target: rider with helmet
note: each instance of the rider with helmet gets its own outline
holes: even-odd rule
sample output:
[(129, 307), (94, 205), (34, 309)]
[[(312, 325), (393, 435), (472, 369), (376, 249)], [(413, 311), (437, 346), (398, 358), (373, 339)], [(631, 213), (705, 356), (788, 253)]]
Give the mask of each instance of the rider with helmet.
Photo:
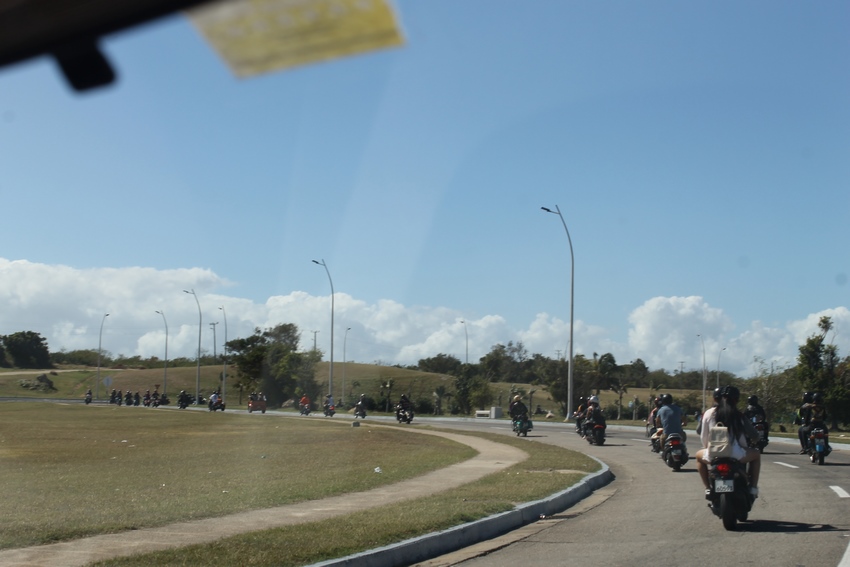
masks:
[(765, 441), (768, 441), (769, 427), (767, 422), (765, 410), (759, 403), (758, 397), (756, 395), (752, 395), (747, 398), (748, 405), (744, 412), (745, 417), (751, 422), (755, 423), (762, 422), (765, 424)]
[(823, 429), (826, 441), (826, 453), (832, 452), (828, 442), (828, 429), (826, 424), (827, 416), (823, 394), (818, 392), (811, 395), (811, 402), (805, 403), (800, 408), (803, 424), (800, 429), (802, 431), (800, 440), (803, 447), (801, 454), (807, 453), (809, 436), (810, 432), (815, 428)]
[(583, 432), (583, 428), (582, 424), (584, 420), (587, 407), (586, 400), (583, 396), (579, 398), (578, 408), (577, 408), (573, 415), (574, 415), (576, 422), (576, 429), (577, 433), (581, 434)]
[(708, 472), (707, 466), (710, 462), (707, 449), (709, 444), (711, 428), (720, 423), (727, 426), (730, 438), (733, 442), (733, 450), (732, 457), (742, 463), (749, 463), (750, 491), (755, 498), (759, 495), (758, 487), (761, 454), (758, 449), (749, 447), (748, 439), (754, 442), (758, 440), (758, 433), (752, 425), (736, 407), (740, 397), (740, 391), (735, 386), (725, 386), (721, 392), (718, 406), (706, 411), (702, 422), (706, 425), (702, 428), (701, 439), (702, 448), (697, 453), (697, 469), (706, 490), (706, 499), (710, 496)]
[(809, 412), (808, 410), (813, 401), (813, 394), (810, 392), (805, 392), (802, 397), (802, 404), (798, 410), (795, 419), (795, 423), (800, 426), (798, 429), (798, 437), (801, 447), (800, 454), (806, 454), (808, 450), (808, 438), (810, 430), (809, 423)]
[(528, 409), (526, 405), (521, 401), (521, 396), (517, 394), (513, 398), (509, 406), (509, 414), (513, 421), (524, 416), (527, 418), (528, 414)]
[(660, 447), (663, 448), (669, 435), (675, 433), (679, 434), (683, 442), (686, 441), (686, 436), (683, 426), (687, 424), (687, 418), (680, 407), (673, 403), (673, 398), (671, 394), (665, 393), (660, 396), (661, 406), (658, 410), (656, 416), (656, 425), (659, 429), (660, 433)]
[(595, 394), (587, 398), (587, 409), (585, 413), (585, 418), (583, 424), (583, 431), (584, 437), (590, 433), (587, 429), (592, 429), (595, 424), (605, 425), (605, 418), (600, 406), (599, 399)]

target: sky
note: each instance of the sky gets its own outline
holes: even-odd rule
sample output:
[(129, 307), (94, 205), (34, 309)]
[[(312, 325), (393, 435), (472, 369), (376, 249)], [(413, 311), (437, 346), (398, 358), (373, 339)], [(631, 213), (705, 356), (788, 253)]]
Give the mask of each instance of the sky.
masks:
[[(331, 351), (332, 281), (334, 360), (406, 365), (442, 353), (475, 363), (495, 345), (521, 341), (531, 354), (567, 356), (573, 292), (573, 354), (612, 353), (620, 365), (640, 357), (651, 369), (728, 371), (747, 378), (763, 365), (790, 366), (821, 316), (832, 316), (840, 356), (850, 355), (848, 223), (850, 168), (850, 4), (832, 1), (607, 2), (472, 0), (398, 0), (393, 4), (404, 38), (403, 46), (242, 79), (236, 78), (183, 14), (106, 38), (101, 45), (119, 75), (116, 85), (79, 95), (70, 90), (51, 59), (41, 58), (0, 69), (0, 335), (29, 329), (46, 337), (50, 351), (102, 348), (113, 355), (163, 356), (168, 326), (168, 357), (196, 357), (200, 330), (203, 351), (221, 353), (225, 341), (282, 323), (298, 324), (302, 347)], [(570, 240), (559, 217), (540, 208), (560, 209)]]

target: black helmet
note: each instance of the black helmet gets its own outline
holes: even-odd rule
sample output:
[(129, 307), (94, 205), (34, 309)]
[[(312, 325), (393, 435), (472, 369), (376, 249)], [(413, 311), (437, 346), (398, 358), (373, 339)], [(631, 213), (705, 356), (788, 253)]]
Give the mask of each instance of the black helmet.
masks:
[(749, 405), (758, 405), (758, 398), (756, 395), (752, 395), (748, 397), (747, 401)]
[(813, 394), (810, 392), (805, 392), (803, 395), (803, 402), (806, 403), (812, 403), (813, 401)]
[(812, 396), (812, 403), (819, 404), (823, 403), (823, 396), (822, 394), (818, 392), (819, 393), (814, 393)]
[(730, 385), (724, 387), (721, 395), (733, 404), (737, 404), (739, 400), (740, 396), (740, 392), (738, 388)]
[(671, 394), (667, 393), (660, 395), (661, 406), (662, 405), (669, 405), (673, 403), (673, 398)]
[(714, 389), (713, 394), (713, 399), (717, 402), (719, 402), (722, 396), (723, 388), (719, 387), (718, 387)]

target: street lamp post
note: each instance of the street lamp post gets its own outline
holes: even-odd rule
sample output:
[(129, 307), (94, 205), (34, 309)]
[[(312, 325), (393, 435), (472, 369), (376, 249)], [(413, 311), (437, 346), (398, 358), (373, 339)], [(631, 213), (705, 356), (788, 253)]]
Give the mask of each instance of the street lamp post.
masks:
[(198, 348), (197, 353), (196, 389), (195, 401), (198, 405), (200, 401), (200, 377), (201, 355), (201, 345), (202, 323), (202, 316), (200, 304), (197, 295), (193, 289), (189, 290), (182, 290), (186, 293), (194, 296), (198, 308), (199, 318)]
[(324, 267), (326, 271), (330, 284), (331, 290), (331, 327), (330, 331), (331, 335), (330, 342), (330, 358), (329, 381), (329, 394), (333, 395), (333, 372), (334, 350), (334, 291), (332, 279), (330, 273), (324, 260), (322, 258), (321, 262), (314, 260), (311, 261)]
[(717, 366), (716, 379), (716, 388), (719, 388), (719, 376), (720, 360), (722, 352), (726, 350), (726, 347), (722, 347), (724, 348), (721, 348), (718, 354)]
[(213, 359), (214, 361), (217, 357), (216, 342), (217, 342), (216, 333), (216, 327), (218, 323), (219, 322), (213, 322), (209, 324), (209, 325), (213, 332), (214, 337), (213, 342), (214, 354)]
[(706, 360), (704, 340), (701, 334), (697, 334), (701, 341), (702, 346), (703, 358), (703, 388), (702, 386), (703, 394), (703, 398), (702, 413), (704, 414), (706, 407), (706, 393), (707, 381)]
[(574, 316), (574, 253), (570, 234), (567, 226), (558, 206), (556, 205), (555, 212), (545, 207), (541, 207), (542, 210), (559, 216), (564, 227), (568, 240), (570, 250), (571, 260), (570, 295), (570, 325), (569, 348), (568, 383), (567, 406), (567, 418), (572, 410), (573, 390), (573, 373), (574, 369), (573, 350)]
[(102, 347), (102, 337), (103, 327), (105, 320), (109, 315), (107, 312), (102, 318), (102, 322), (100, 328), (99, 339), (98, 356), (97, 371), (96, 386), (96, 390), (95, 399), (99, 399), (100, 370), (101, 363)]
[(168, 353), (168, 328), (167, 321), (165, 316), (164, 311), (160, 310), (155, 311), (162, 316), (164, 322), (165, 328), (165, 355), (164, 368), (163, 391), (163, 395), (167, 394), (167, 375)]
[[(226, 383), (227, 355), (227, 335), (228, 337), (226, 312), (223, 306), (219, 307), (219, 308), (223, 313), (225, 329), (224, 348), (223, 361), (222, 384), (222, 388), (221, 397), (223, 402), (225, 401)], [(241, 396), (240, 398), (240, 404), (241, 402)]]
[(342, 395), (340, 399), (343, 409), (345, 406), (345, 392), (346, 370), (346, 356), (347, 334), (352, 328), (348, 327), (345, 332), (344, 339), (343, 364), (343, 372), (342, 391)]
[(466, 346), (466, 362), (467, 366), (469, 364), (468, 357), (468, 332), (467, 325), (465, 321), (466, 320), (461, 320), (461, 323), (463, 323), (465, 332)]

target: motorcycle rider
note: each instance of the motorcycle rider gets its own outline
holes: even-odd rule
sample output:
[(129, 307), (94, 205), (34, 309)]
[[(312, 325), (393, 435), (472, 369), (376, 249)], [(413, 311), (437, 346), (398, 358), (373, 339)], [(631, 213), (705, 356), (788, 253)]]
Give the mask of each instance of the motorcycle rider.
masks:
[(813, 394), (810, 392), (804, 392), (802, 399), (802, 403), (795, 417), (795, 423), (801, 426), (798, 429), (798, 436), (801, 447), (800, 454), (806, 454), (808, 451), (808, 440), (810, 429), (808, 423), (809, 419), (808, 405), (812, 403), (813, 399)]
[(526, 405), (521, 401), (521, 396), (517, 394), (514, 397), (509, 407), (509, 414), (512, 420), (523, 418), (527, 419), (528, 415), (528, 409)]
[(213, 391), (213, 392), (209, 399), (209, 407), (211, 408), (215, 408), (220, 399), (219, 395), (217, 391)]
[(584, 437), (592, 433), (593, 426), (597, 424), (604, 426), (606, 426), (606, 421), (603, 413), (600, 407), (598, 398), (595, 394), (587, 398), (587, 408), (585, 414), (585, 418), (582, 425), (582, 436)]
[(660, 396), (661, 405), (656, 415), (656, 425), (659, 429), (660, 439), (659, 447), (662, 453), (668, 436), (674, 433), (678, 433), (684, 443), (687, 437), (685, 432), (683, 426), (687, 424), (687, 417), (679, 406), (673, 403), (673, 398), (671, 394), (665, 393)]
[(809, 436), (813, 428), (819, 428), (824, 430), (825, 441), (826, 445), (826, 454), (832, 452), (828, 442), (828, 429), (826, 425), (827, 413), (824, 403), (823, 394), (819, 393), (812, 394), (812, 403), (805, 403), (800, 407), (804, 425), (800, 429), (804, 431), (806, 446), (806, 450), (801, 453), (808, 452), (808, 448)]
[(355, 418), (359, 415), (365, 418), (366, 416), (366, 398), (365, 394), (360, 394), (359, 400), (355, 405)]
[(706, 498), (710, 497), (710, 490), (708, 472), (709, 459), (707, 453), (711, 427), (719, 423), (726, 425), (734, 445), (732, 457), (745, 464), (749, 463), (748, 471), (750, 476), (750, 493), (756, 498), (759, 493), (758, 486), (760, 470), (760, 460), (761, 454), (758, 449), (750, 447), (748, 441), (757, 442), (759, 436), (751, 422), (745, 419), (743, 414), (736, 408), (741, 393), (735, 386), (727, 386), (722, 389), (718, 405), (705, 411), (702, 421), (703, 425), (700, 437), (702, 447), (696, 454), (697, 470), (704, 485)]
[(574, 414), (576, 422), (576, 430), (579, 434), (583, 434), (583, 422), (585, 417), (586, 411), (586, 402), (585, 397), (580, 397), (578, 406)]
[(650, 426), (650, 436), (651, 452), (659, 452), (658, 440), (661, 434), (655, 423), (658, 409), (661, 407), (661, 401), (659, 397), (654, 397), (654, 406), (647, 419), (647, 422)]
[(409, 411), (411, 408), (411, 404), (409, 400), (406, 395), (407, 394), (402, 394), (396, 408), (396, 416), (397, 420), (400, 419), (401, 413), (404, 411)]
[(307, 394), (303, 394), (299, 402), (300, 407), (302, 411), (305, 410), (309, 411), (311, 408), (311, 401)]
[(333, 398), (331, 394), (327, 394), (323, 402), (323, 410), (326, 414), (329, 411), (330, 407), (334, 405)]
[(769, 425), (766, 418), (766, 414), (764, 409), (759, 403), (757, 395), (750, 395), (747, 400), (748, 404), (744, 414), (749, 421), (753, 422), (753, 418), (756, 418), (755, 422), (763, 422), (765, 425), (765, 442), (769, 441), (768, 437), (769, 435)]

